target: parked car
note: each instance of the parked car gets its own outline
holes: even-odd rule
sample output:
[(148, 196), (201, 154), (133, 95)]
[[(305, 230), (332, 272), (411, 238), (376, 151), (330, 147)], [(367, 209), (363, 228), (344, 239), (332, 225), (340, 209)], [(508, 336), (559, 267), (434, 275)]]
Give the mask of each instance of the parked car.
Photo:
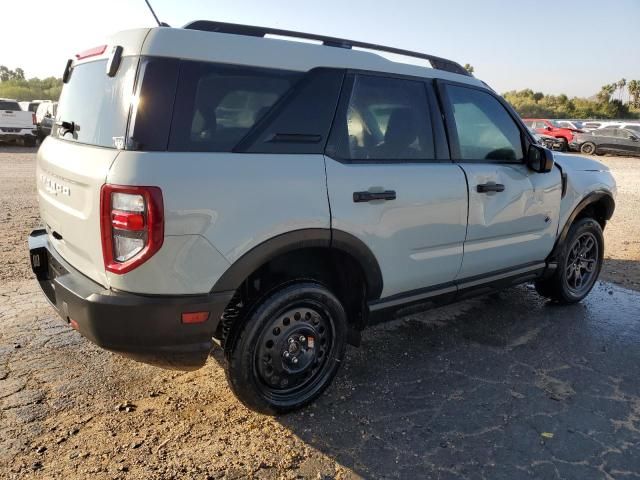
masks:
[(625, 123), (622, 122), (618, 123), (609, 123), (598, 128), (601, 128), (599, 129), (606, 128), (619, 128), (636, 131), (636, 132), (640, 133), (640, 123)]
[(31, 112), (23, 111), (20, 107), (19, 103), (15, 100), (0, 98), (0, 142), (7, 142), (20, 141), (27, 146), (35, 146), (37, 129), (36, 130), (35, 114)]
[(22, 110), (32, 112), (36, 112), (37, 109), (42, 100), (33, 100), (31, 101), (25, 101), (19, 102), (19, 104)]
[(562, 128), (567, 128), (575, 132), (583, 130), (582, 129), (582, 122), (574, 120), (555, 120), (551, 122), (556, 126)]
[(29, 236), (31, 265), (42, 289), (63, 320), (98, 345), (142, 361), (171, 368), (192, 369), (203, 366), (215, 342), (222, 347), (230, 387), (249, 408), (268, 413), (288, 412), (311, 402), (328, 386), (344, 359), (346, 343), (359, 344), (361, 329), (410, 305), (439, 305), (524, 282), (535, 282), (538, 293), (564, 305), (580, 301), (592, 290), (603, 260), (603, 229), (614, 211), (615, 182), (607, 166), (593, 160), (554, 153), (538, 145), (509, 103), (454, 61), (419, 53), (399, 52), (431, 61), (433, 69), (391, 61), (371, 51), (400, 52), (392, 48), (342, 39), (242, 25), (197, 21), (180, 28), (142, 29), (116, 34), (103, 46), (77, 54), (67, 67), (55, 125), (37, 154), (37, 186), (43, 226)]
[(540, 134), (536, 133), (535, 131), (530, 128), (527, 129), (535, 139), (536, 139), (537, 143), (543, 146), (552, 150), (561, 151), (564, 147), (564, 142), (560, 139), (548, 135)]
[(554, 121), (546, 119), (523, 119), (526, 126), (533, 129), (536, 133), (548, 135), (559, 139), (563, 142), (562, 151), (568, 150), (568, 146), (573, 139), (573, 135), (578, 131), (574, 129), (562, 127), (554, 123)]
[(38, 138), (42, 140), (51, 133), (51, 130), (55, 121), (55, 117), (56, 115), (58, 102), (47, 101), (40, 104), (36, 112), (36, 118), (38, 126)]
[(603, 154), (607, 153), (640, 156), (640, 135), (637, 131), (614, 127), (598, 129), (582, 134), (577, 134), (572, 143), (571, 148), (586, 154)]

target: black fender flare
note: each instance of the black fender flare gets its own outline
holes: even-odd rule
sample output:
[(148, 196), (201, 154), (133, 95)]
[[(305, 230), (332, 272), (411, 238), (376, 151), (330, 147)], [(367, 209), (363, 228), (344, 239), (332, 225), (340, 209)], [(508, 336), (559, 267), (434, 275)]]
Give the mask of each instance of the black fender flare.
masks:
[(380, 298), (383, 286), (383, 281), (381, 271), (377, 259), (363, 241), (348, 233), (335, 229), (311, 228), (292, 231), (271, 238), (254, 247), (244, 254), (229, 267), (218, 280), (212, 289), (212, 293), (221, 292), (235, 291), (249, 275), (265, 264), (281, 255), (297, 250), (316, 247), (336, 249), (353, 257), (362, 269), (367, 287), (367, 300), (374, 300)]
[(611, 193), (605, 190), (597, 190), (590, 193), (582, 199), (574, 209), (568, 218), (559, 234), (551, 254), (548, 259), (550, 260), (554, 259), (560, 246), (564, 243), (568, 234), (570, 228), (579, 214), (590, 205), (604, 200), (606, 207), (605, 216), (605, 220), (609, 220), (612, 216), (615, 209), (615, 201)]

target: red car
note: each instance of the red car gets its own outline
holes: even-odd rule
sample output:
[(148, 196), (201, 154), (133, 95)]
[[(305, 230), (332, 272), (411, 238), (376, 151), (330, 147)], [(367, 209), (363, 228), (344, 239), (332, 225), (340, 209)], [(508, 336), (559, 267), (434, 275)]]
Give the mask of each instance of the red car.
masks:
[(555, 120), (541, 119), (523, 119), (525, 125), (537, 133), (552, 136), (563, 141), (562, 151), (567, 151), (569, 143), (573, 142), (574, 134), (582, 132), (579, 130), (562, 127), (557, 124)]

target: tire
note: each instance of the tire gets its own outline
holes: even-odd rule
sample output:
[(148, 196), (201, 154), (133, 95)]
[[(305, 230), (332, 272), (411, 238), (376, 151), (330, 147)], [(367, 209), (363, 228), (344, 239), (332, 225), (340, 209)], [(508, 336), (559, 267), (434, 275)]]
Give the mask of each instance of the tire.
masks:
[(340, 301), (325, 286), (309, 281), (298, 281), (275, 289), (255, 305), (249, 312), (229, 351), (226, 372), (229, 386), (242, 403), (251, 409), (265, 414), (279, 414), (299, 409), (316, 399), (331, 383), (343, 359), (346, 346), (347, 330), (347, 315)]
[(34, 137), (24, 138), (24, 145), (27, 147), (35, 147), (36, 145), (36, 138)]
[(566, 152), (569, 150), (568, 146), (568, 142), (566, 138), (559, 138), (559, 139), (562, 143), (560, 150), (562, 152)]
[(586, 142), (581, 145), (580, 150), (581, 153), (589, 155), (592, 155), (596, 153), (596, 145), (592, 142)]
[(604, 240), (601, 226), (598, 222), (590, 218), (582, 218), (572, 225), (557, 257), (558, 267), (550, 279), (538, 280), (535, 284), (536, 289), (539, 294), (561, 304), (571, 304), (579, 302), (589, 294), (599, 275), (602, 265), (604, 249)]

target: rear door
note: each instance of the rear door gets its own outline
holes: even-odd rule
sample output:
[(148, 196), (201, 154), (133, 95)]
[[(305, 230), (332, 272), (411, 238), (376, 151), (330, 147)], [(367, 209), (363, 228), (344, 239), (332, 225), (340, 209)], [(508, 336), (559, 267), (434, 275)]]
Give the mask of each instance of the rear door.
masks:
[(326, 168), (333, 229), (349, 233), (360, 239), (369, 247), (379, 263), (383, 277), (383, 297), (448, 283), (453, 281), (461, 265), (467, 213), (467, 193), (463, 171), (449, 160), (445, 135), (432, 86), (426, 81), (379, 75), (355, 73), (347, 76), (326, 153)]
[(525, 132), (500, 100), (487, 90), (466, 85), (442, 82), (438, 84), (445, 105), (446, 119), (453, 158), (464, 171), (467, 177), (469, 201), (468, 227), (464, 247), (464, 257), (458, 279), (462, 280), (502, 271), (526, 269), (544, 261), (553, 248), (558, 226), (561, 195), (561, 177), (559, 169), (543, 174), (532, 172), (524, 163)]
[(96, 282), (106, 285), (100, 228), (100, 190), (105, 181), (109, 168), (119, 153), (118, 147), (124, 140), (132, 97), (138, 57), (123, 57), (117, 73), (113, 78), (106, 74), (107, 58), (99, 57), (95, 60), (82, 63), (73, 67), (69, 81), (63, 88), (56, 116), (58, 124), (65, 122), (66, 128), (54, 125), (51, 135), (43, 143), (37, 154), (37, 183), (41, 217), (53, 246), (69, 263)]

